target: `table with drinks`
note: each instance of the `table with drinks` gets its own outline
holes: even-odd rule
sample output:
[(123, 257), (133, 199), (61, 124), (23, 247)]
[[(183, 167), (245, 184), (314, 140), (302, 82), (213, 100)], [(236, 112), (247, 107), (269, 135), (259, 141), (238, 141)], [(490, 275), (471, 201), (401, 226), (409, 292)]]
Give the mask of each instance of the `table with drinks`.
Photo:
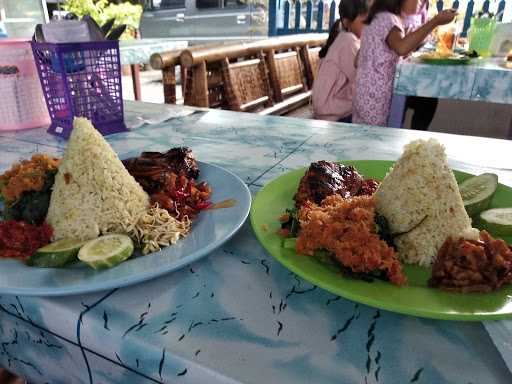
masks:
[(512, 70), (508, 69), (504, 58), (483, 58), (473, 59), (469, 65), (433, 65), (422, 63), (414, 59), (405, 60), (399, 64), (396, 73), (394, 89), (395, 94), (472, 101), (482, 101), (496, 103), (512, 104)]
[[(395, 79), (395, 94), (473, 101), (481, 101), (512, 104), (512, 62), (508, 62), (498, 47), (492, 47), (492, 41), (497, 22), (491, 18), (478, 18), (472, 20), (471, 27), (464, 44), (458, 44), (459, 39), (456, 26), (452, 24), (439, 27), (432, 36), (436, 46), (430, 46), (430, 51), (434, 50), (434, 56), (438, 59), (423, 62), (422, 58), (427, 50), (423, 50), (400, 62), (397, 68)], [(464, 56), (468, 52), (473, 52), (473, 56)], [(494, 53), (499, 57), (493, 57)]]
[[(425, 51), (416, 53), (403, 60), (398, 64), (395, 76), (393, 105), (389, 125), (396, 127), (401, 127), (405, 96), (415, 96), (468, 101), (476, 101), (506, 104), (512, 104), (512, 62), (508, 61), (504, 50), (505, 44), (500, 47), (500, 41), (493, 41), (495, 32), (499, 28), (502, 41), (506, 40), (506, 34), (505, 29), (509, 30), (510, 24), (498, 24), (494, 19), (486, 17), (472, 20), (471, 28), (464, 45), (457, 47), (457, 33), (453, 25), (436, 32), (433, 45), (428, 49), (441, 55), (438, 65), (422, 61), (421, 57)], [(475, 57), (465, 57), (461, 53), (474, 52)], [(447, 56), (449, 60), (443, 60), (442, 53)], [(452, 66), (449, 62), (450, 58), (455, 58)], [(512, 126), (508, 135), (512, 137)]]

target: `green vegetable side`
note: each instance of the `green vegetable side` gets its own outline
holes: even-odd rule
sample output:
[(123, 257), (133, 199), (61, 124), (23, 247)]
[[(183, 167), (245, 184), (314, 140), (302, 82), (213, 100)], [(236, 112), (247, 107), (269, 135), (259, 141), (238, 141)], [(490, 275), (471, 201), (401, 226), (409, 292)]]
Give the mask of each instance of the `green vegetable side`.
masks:
[(34, 225), (41, 225), (45, 220), (48, 210), (50, 201), (51, 191), (54, 181), (56, 171), (52, 171), (46, 173), (46, 179), (43, 188), (39, 191), (24, 192), (21, 198), (10, 205), (5, 205), (3, 215), (5, 220), (25, 221), (27, 223)]
[[(315, 251), (313, 257), (319, 262), (342, 273), (344, 276), (369, 282), (373, 282), (375, 279), (387, 281), (388, 279), (384, 271), (379, 270), (369, 273), (361, 273), (353, 272), (350, 267), (345, 267), (338, 262), (332, 253), (322, 249)], [(300, 231), (300, 223), (298, 217), (298, 209), (295, 207), (287, 209), (280, 219), (281, 223), (281, 229), (280, 233), (283, 237), (282, 244), (282, 248), (295, 251), (296, 247), (297, 238)], [(389, 246), (395, 248), (393, 240), (394, 236), (391, 232), (387, 219), (383, 215), (376, 214), (375, 219), (376, 231), (381, 239), (385, 241)]]

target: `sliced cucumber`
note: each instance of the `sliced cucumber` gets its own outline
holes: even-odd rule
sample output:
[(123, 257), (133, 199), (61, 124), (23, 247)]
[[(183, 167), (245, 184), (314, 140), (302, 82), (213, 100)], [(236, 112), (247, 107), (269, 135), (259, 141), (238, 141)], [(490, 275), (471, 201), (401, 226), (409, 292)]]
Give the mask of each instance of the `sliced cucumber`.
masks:
[(288, 249), (295, 250), (296, 248), (297, 237), (292, 237), (292, 238), (288, 238), (284, 239), (283, 244), (283, 248)]
[(506, 236), (512, 236), (512, 208), (496, 208), (494, 209), (486, 210), (480, 214), (480, 222), (481, 228), (486, 230), (492, 235), (497, 237)]
[(97, 269), (109, 268), (119, 264), (129, 258), (132, 254), (134, 250), (133, 241), (127, 235), (119, 234), (108, 234), (87, 242), (80, 250), (78, 254), (78, 259), (91, 266), (92, 268)]
[(41, 267), (62, 267), (77, 259), (77, 255), (80, 249), (86, 242), (86, 241), (74, 239), (62, 239), (38, 249), (36, 253), (27, 260), (27, 265)]
[(497, 189), (498, 183), (498, 176), (491, 173), (486, 173), (472, 177), (464, 181), (458, 186), (464, 203), (465, 208), (469, 216), (476, 216), (481, 212), (488, 208), (493, 195)]

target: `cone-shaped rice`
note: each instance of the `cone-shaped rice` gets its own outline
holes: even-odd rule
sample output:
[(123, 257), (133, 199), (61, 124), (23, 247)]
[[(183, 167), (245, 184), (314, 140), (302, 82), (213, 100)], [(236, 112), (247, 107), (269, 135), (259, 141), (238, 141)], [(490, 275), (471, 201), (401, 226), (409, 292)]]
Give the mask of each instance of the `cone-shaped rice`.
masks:
[(471, 220), (465, 210), (455, 177), (447, 162), (447, 158), (443, 146), (434, 139), (414, 141), (405, 146), (403, 154), (388, 175), (384, 179), (375, 195), (377, 204), (377, 212), (388, 220), (392, 234), (407, 233), (397, 236), (394, 240), (400, 257), (404, 262), (430, 266), (435, 259), (439, 249), (448, 236), (478, 239), (478, 230), (471, 228)]
[(66, 151), (60, 165), (56, 176), (47, 217), (47, 222), (53, 227), (55, 239), (68, 238), (91, 239), (105, 233), (114, 232), (124, 232), (149, 205), (149, 198), (142, 188), (128, 172), (116, 154), (100, 133), (96, 130), (88, 120), (83, 118), (76, 118)]

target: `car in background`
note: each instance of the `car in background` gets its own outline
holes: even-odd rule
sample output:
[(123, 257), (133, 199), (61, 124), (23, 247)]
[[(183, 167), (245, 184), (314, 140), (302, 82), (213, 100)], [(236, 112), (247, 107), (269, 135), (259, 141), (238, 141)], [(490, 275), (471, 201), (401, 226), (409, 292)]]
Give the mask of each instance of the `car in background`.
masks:
[(224, 42), (230, 40), (247, 40), (267, 36), (268, 27), (267, 22), (267, 0), (147, 0), (145, 5), (140, 24), (140, 31), (142, 38), (169, 38), (189, 41), (190, 45), (212, 42)]

